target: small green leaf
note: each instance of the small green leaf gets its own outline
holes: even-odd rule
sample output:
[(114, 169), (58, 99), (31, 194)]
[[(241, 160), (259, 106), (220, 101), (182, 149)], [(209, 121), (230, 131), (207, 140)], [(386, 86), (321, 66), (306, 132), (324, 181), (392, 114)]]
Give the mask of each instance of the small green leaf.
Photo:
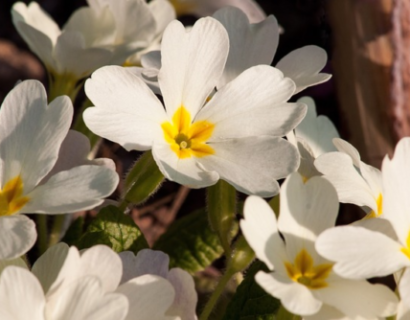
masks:
[(254, 278), (255, 274), (260, 270), (268, 271), (265, 265), (259, 261), (255, 261), (251, 266), (248, 271), (245, 278), (238, 288), (234, 296), (228, 306), (224, 316), (223, 320), (276, 320), (276, 314), (280, 307), (280, 301), (274, 298), (263, 290), (255, 281)]
[(218, 236), (216, 232), (212, 231), (208, 221), (207, 213), (205, 209), (200, 209), (178, 220), (172, 224), (165, 234), (162, 235), (154, 245), (154, 249), (163, 251), (170, 256), (170, 267), (179, 267), (191, 273), (203, 270), (223, 254), (224, 251)]
[(110, 246), (115, 252), (132, 251), (135, 253), (144, 248), (148, 248), (148, 245), (141, 231), (130, 216), (126, 215), (114, 206), (109, 206), (102, 209), (98, 214), (95, 220), (92, 221), (87, 230), (78, 243), (78, 247), (81, 249), (88, 248), (97, 244), (104, 244)]
[(61, 242), (64, 242), (70, 246), (75, 245), (81, 237), (83, 233), (84, 225), (84, 218), (81, 216), (74, 221), (72, 223), (69, 227), (64, 236), (61, 240)]

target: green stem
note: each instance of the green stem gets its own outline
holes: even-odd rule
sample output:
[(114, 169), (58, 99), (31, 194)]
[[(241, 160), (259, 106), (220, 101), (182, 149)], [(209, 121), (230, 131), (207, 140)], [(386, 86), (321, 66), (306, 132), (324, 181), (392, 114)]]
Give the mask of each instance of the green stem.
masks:
[(208, 187), (207, 191), (208, 213), (209, 221), (212, 228), (218, 235), (225, 252), (226, 256), (230, 256), (231, 251), (230, 246), (232, 238), (232, 231), (235, 223), (236, 203), (236, 190), (228, 183), (220, 179), (215, 185)]
[(37, 235), (38, 233), (37, 245), (39, 253), (40, 257), (47, 249), (48, 227), (47, 229), (47, 217), (48, 216), (39, 214), (36, 216), (37, 228)]
[(49, 86), (48, 99), (50, 103), (52, 101), (59, 96), (65, 95), (69, 96), (72, 101), (74, 102), (80, 88), (81, 88), (83, 81), (79, 82), (79, 81), (74, 75), (70, 74), (63, 74), (61, 75), (51, 72), (49, 79)]
[(223, 293), (226, 286), (229, 281), (234, 274), (232, 271), (228, 270), (226, 272), (219, 281), (216, 287), (207, 303), (204, 308), (199, 318), (199, 320), (207, 320), (209, 316), (214, 308), (221, 294)]
[(93, 104), (88, 98), (86, 98), (83, 103), (76, 119), (73, 126), (73, 129), (82, 133), (89, 138), (90, 142), (91, 150), (96, 146), (101, 139), (100, 137), (96, 135), (92, 132), (89, 129), (86, 125), (83, 118), (83, 112), (88, 108), (94, 105)]
[(64, 223), (67, 217), (67, 215), (65, 214), (61, 214), (54, 216), (54, 220), (51, 232), (49, 239), (48, 247), (50, 247), (53, 245), (57, 244), (61, 237), (61, 233), (64, 226)]

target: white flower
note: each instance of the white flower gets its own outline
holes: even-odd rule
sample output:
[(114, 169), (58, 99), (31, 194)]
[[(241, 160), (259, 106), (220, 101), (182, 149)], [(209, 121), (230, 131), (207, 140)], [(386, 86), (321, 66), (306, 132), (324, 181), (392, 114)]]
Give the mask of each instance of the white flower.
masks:
[[(175, 293), (173, 286), (169, 280), (154, 274), (135, 274), (125, 280), (122, 276), (123, 268), (120, 256), (107, 246), (97, 245), (80, 253), (75, 247), (69, 247), (65, 244), (61, 243), (52, 247), (34, 263), (32, 271), (41, 284), (44, 291), (47, 305), (46, 310), (47, 314), (53, 314), (59, 309), (58, 302), (67, 290), (76, 284), (91, 278), (98, 279), (101, 290), (104, 294), (114, 293), (124, 295), (128, 300), (129, 304), (124, 315), (125, 320), (145, 320), (149, 319), (164, 320), (177, 320), (177, 318), (165, 314), (170, 308), (174, 301)], [(120, 284), (122, 277), (124, 281)]]
[(157, 7), (156, 3), (162, 4), (164, 0), (156, 0), (150, 5), (146, 4), (144, 0), (88, 0), (90, 7), (83, 7), (74, 12), (62, 29), (42, 10), (36, 2), (32, 2), (27, 6), (21, 2), (17, 2), (12, 9), (13, 22), (20, 34), (32, 50), (44, 63), (49, 72), (54, 76), (64, 75), (75, 80), (85, 77), (98, 68), (108, 64), (122, 64), (133, 53), (150, 45), (155, 36), (157, 27), (155, 18), (150, 8)]
[(87, 109), (84, 113), (85, 124), (96, 134), (118, 143), (128, 150), (152, 150), (154, 158), (165, 177), (178, 183), (198, 188), (213, 185), (220, 179), (226, 180), (242, 192), (267, 196), (275, 194), (278, 190), (276, 179), (285, 177), (297, 168), (299, 161), (296, 149), (281, 137), (294, 128), (304, 116), (306, 107), (301, 104), (290, 104), (286, 102), (294, 92), (294, 82), (284, 77), (280, 71), (269, 66), (256, 66), (245, 71), (233, 81), (222, 87), (210, 98), (223, 70), (228, 53), (228, 37), (222, 25), (213, 18), (201, 18), (194, 26), (190, 32), (186, 32), (182, 24), (177, 21), (172, 22), (165, 31), (162, 43), (162, 67), (158, 77), (166, 108), (131, 69), (111, 66), (98, 69), (85, 84), (86, 93), (96, 107)]
[(389, 275), (404, 268), (396, 280), (401, 298), (408, 308), (410, 308), (410, 216), (408, 212), (410, 205), (410, 198), (408, 194), (410, 187), (410, 169), (408, 162), (410, 155), (410, 138), (402, 138), (396, 147), (394, 156), (391, 160), (386, 156), (382, 165), (383, 195), (383, 216), (379, 219), (374, 219), (372, 230), (356, 226), (345, 226), (326, 231), (319, 237), (316, 247), (319, 252), (331, 260), (336, 261), (335, 270), (340, 275), (355, 279)]
[(169, 271), (169, 257), (165, 253), (148, 249), (144, 249), (138, 252), (137, 256), (132, 252), (128, 251), (119, 253), (121, 259), (123, 264), (123, 274), (121, 283), (123, 283), (137, 277), (147, 274), (156, 275), (168, 280), (172, 285), (175, 291), (175, 298), (173, 303), (166, 313), (167, 315), (176, 316), (183, 320), (196, 320), (197, 318), (196, 313), (197, 295), (194, 282), (192, 276), (185, 271), (179, 268), (173, 268)]
[(379, 316), (387, 316), (395, 313), (397, 305), (397, 298), (388, 288), (381, 285), (372, 285), (364, 281), (357, 281), (344, 279), (333, 273), (333, 263), (319, 255), (315, 249), (315, 242), (319, 234), (323, 231), (334, 226), (338, 211), (338, 201), (336, 192), (329, 182), (320, 177), (314, 177), (304, 183), (302, 178), (297, 172), (288, 177), (281, 189), (280, 214), (277, 222), (273, 212), (267, 203), (258, 197), (250, 197), (246, 200), (244, 210), (245, 220), (241, 220), (241, 228), (247, 241), (254, 250), (257, 257), (265, 263), (272, 272), (268, 273), (261, 271), (256, 274), (255, 278), (258, 284), (267, 292), (281, 300), (282, 305), (292, 313), (304, 316), (311, 316), (317, 314), (341, 313), (351, 318), (362, 317), (368, 319), (373, 319)]
[(101, 204), (104, 198), (113, 192), (118, 182), (118, 175), (109, 167), (113, 164), (108, 160), (100, 160), (96, 162), (87, 163), (81, 162), (76, 154), (64, 154), (68, 158), (62, 159), (59, 155), (65, 148), (60, 148), (63, 144), (67, 146), (68, 139), (72, 134), (66, 137), (72, 120), (73, 107), (69, 98), (65, 96), (57, 98), (48, 105), (45, 89), (39, 81), (29, 80), (21, 83), (8, 94), (3, 103), (0, 112), (0, 243), (0, 259), (13, 259), (25, 253), (35, 243), (36, 235), (34, 223), (26, 217), (18, 214), (27, 213), (66, 213), (89, 209)]
[[(278, 45), (280, 31), (275, 17), (271, 15), (259, 23), (250, 23), (245, 13), (238, 8), (230, 7), (226, 7), (217, 11), (213, 16), (216, 19), (224, 26), (228, 33), (230, 45), (229, 53), (223, 74), (216, 87), (221, 87), (234, 79), (247, 69), (257, 65), (271, 65)], [(311, 45), (303, 47), (293, 51), (281, 59), (275, 67), (282, 71), (285, 77), (289, 77), (295, 82), (296, 86), (295, 94), (310, 86), (322, 83), (330, 79), (331, 75), (318, 72), (325, 66), (327, 59), (327, 55), (325, 51), (319, 47)], [(142, 60), (142, 66), (149, 69), (142, 72), (144, 80), (151, 81), (155, 79), (155, 70), (158, 70), (161, 64), (160, 60), (161, 54), (150, 52), (147, 58)]]
[(316, 169), (314, 165), (314, 160), (321, 155), (332, 151), (336, 151), (336, 149), (332, 142), (333, 138), (338, 138), (339, 135), (334, 125), (328, 117), (322, 115), (318, 116), (316, 110), (316, 106), (312, 98), (308, 97), (303, 97), (298, 100), (298, 102), (306, 104), (308, 108), (307, 114), (300, 124), (295, 129), (295, 133), (291, 132), (287, 134), (287, 137), (290, 142), (298, 148), (301, 158), (301, 162), (298, 171), (304, 178), (306, 180), (317, 175), (321, 175)]
[(341, 139), (335, 138), (333, 141), (339, 152), (332, 152), (321, 155), (314, 163), (317, 170), (323, 174), (326, 179), (330, 181), (337, 191), (340, 203), (351, 203), (359, 206), (363, 206), (367, 214), (367, 218), (381, 217), (382, 213), (383, 198), (381, 173), (380, 170), (364, 163), (360, 159), (360, 154), (351, 144)]

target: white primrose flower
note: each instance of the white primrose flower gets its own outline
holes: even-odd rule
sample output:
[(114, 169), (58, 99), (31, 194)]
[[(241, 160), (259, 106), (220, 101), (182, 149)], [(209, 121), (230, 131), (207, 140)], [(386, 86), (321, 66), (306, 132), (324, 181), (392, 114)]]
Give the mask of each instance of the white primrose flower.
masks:
[[(365, 218), (371, 218), (380, 217), (383, 213), (382, 209), (383, 205), (382, 179), (380, 170), (361, 161), (359, 152), (349, 143), (336, 137), (333, 142), (339, 152), (331, 152), (321, 155), (314, 163), (317, 170), (323, 174), (326, 179), (330, 181), (337, 191), (340, 202), (355, 204), (364, 208), (367, 214)], [(359, 224), (366, 223), (363, 219)]]
[(46, 93), (42, 84), (34, 80), (28, 80), (17, 85), (6, 97), (0, 110), (0, 259), (13, 259), (27, 252), (35, 242), (37, 236), (34, 223), (21, 213), (43, 213), (47, 214), (68, 213), (92, 208), (102, 203), (104, 198), (112, 193), (118, 184), (118, 174), (112, 170), (113, 163), (109, 160), (99, 160), (95, 162), (87, 162), (83, 159), (79, 160), (77, 154), (64, 154), (64, 160), (61, 156), (66, 148), (70, 145), (69, 141), (73, 134), (68, 135), (73, 113), (73, 107), (70, 99), (66, 96), (58, 97), (48, 105)]
[(321, 175), (315, 167), (314, 162), (320, 155), (337, 150), (333, 144), (332, 140), (339, 137), (338, 132), (334, 125), (328, 117), (321, 115), (318, 116), (316, 110), (316, 106), (313, 99), (309, 97), (303, 97), (298, 100), (298, 102), (306, 104), (308, 108), (307, 114), (300, 124), (295, 129), (295, 130), (287, 134), (288, 141), (289, 141), (298, 148), (301, 158), (301, 162), (298, 171), (304, 178), (306, 180), (314, 176)]
[[(392, 274), (400, 270), (396, 279), (400, 296), (406, 307), (400, 308), (401, 313), (407, 313), (410, 308), (410, 217), (409, 213), (410, 199), (408, 192), (410, 188), (410, 169), (409, 165), (410, 153), (410, 138), (402, 138), (395, 148), (394, 158), (390, 159), (386, 156), (382, 165), (383, 195), (383, 214), (380, 219), (374, 219), (372, 231), (358, 226), (345, 226), (325, 231), (319, 238), (316, 245), (317, 250), (323, 255), (332, 261), (336, 261), (335, 272), (343, 276), (354, 279), (367, 278)], [(392, 227), (394, 232), (389, 231)]]
[(165, 31), (162, 43), (162, 66), (158, 77), (166, 108), (139, 77), (129, 68), (109, 66), (97, 70), (85, 84), (86, 94), (95, 105), (84, 112), (84, 121), (91, 131), (121, 145), (128, 150), (152, 150), (154, 158), (164, 176), (170, 180), (196, 188), (213, 185), (220, 179), (224, 179), (242, 192), (268, 197), (278, 192), (279, 187), (276, 179), (285, 177), (299, 166), (297, 150), (288, 142), (281, 137), (294, 128), (302, 119), (306, 112), (304, 104), (291, 104), (286, 102), (292, 95), (295, 89), (294, 83), (275, 68), (268, 66), (258, 66), (249, 68), (231, 82), (221, 88), (210, 98), (222, 74), (228, 53), (229, 41), (225, 30), (219, 22), (212, 18), (202, 18), (195, 24), (190, 32), (186, 32), (184, 26), (178, 21), (172, 22)]
[(198, 298), (195, 288), (195, 284), (191, 275), (187, 272), (179, 268), (173, 268), (169, 271), (169, 259), (168, 255), (160, 251), (156, 251), (148, 249), (143, 249), (135, 256), (134, 252), (127, 251), (119, 253), (121, 259), (123, 264), (123, 273), (121, 283), (123, 283), (137, 277), (147, 274), (156, 275), (168, 280), (172, 285), (175, 291), (175, 298), (173, 303), (166, 313), (167, 315), (179, 317), (182, 320), (197, 320), (196, 307)]
[(318, 236), (322, 231), (333, 227), (335, 223), (339, 206), (336, 192), (328, 181), (320, 177), (314, 177), (305, 182), (297, 172), (287, 178), (281, 189), (280, 214), (277, 220), (273, 211), (265, 201), (255, 196), (250, 197), (245, 201), (244, 213), (245, 219), (240, 222), (242, 231), (246, 239), (255, 252), (257, 257), (264, 262), (272, 272), (268, 273), (261, 271), (256, 274), (255, 279), (260, 286), (271, 295), (281, 300), (282, 305), (293, 314), (304, 316), (308, 319), (336, 319), (343, 315), (352, 319), (360, 318), (373, 319), (394, 314), (397, 306), (397, 298), (387, 287), (380, 285), (372, 285), (365, 281), (343, 279), (334, 272), (333, 263), (319, 255), (315, 249), (315, 243)]
[[(175, 291), (171, 281), (155, 274), (147, 274), (138, 271), (126, 279), (123, 276), (123, 268), (120, 256), (107, 246), (98, 245), (80, 252), (74, 247), (68, 247), (64, 242), (52, 247), (33, 264), (32, 272), (41, 284), (45, 297), (46, 305), (45, 312), (46, 316), (55, 314), (60, 310), (59, 304), (66, 291), (72, 287), (89, 279), (97, 279), (104, 296), (113, 294), (125, 296), (128, 303), (121, 319), (132, 320), (178, 320), (177, 317), (165, 315), (175, 301)], [(113, 316), (106, 319), (118, 319)], [(76, 304), (71, 307), (76, 310)], [(51, 316), (45, 319), (55, 319)]]
[[(239, 9), (234, 7), (226, 7), (217, 11), (213, 16), (216, 19), (224, 26), (228, 33), (230, 45), (229, 55), (222, 76), (217, 84), (218, 89), (233, 80), (248, 68), (259, 65), (271, 65), (278, 45), (280, 31), (275, 17), (271, 15), (257, 23), (250, 23), (245, 13)], [(296, 86), (295, 94), (310, 86), (322, 83), (330, 79), (331, 75), (323, 73), (319, 73), (325, 65), (327, 60), (327, 54), (322, 48), (311, 45), (293, 51), (281, 59), (275, 67), (282, 71), (285, 77), (289, 77), (295, 82)], [(142, 60), (142, 66), (149, 70), (142, 70), (143, 79), (149, 84), (155, 80), (155, 76), (161, 65), (161, 53), (157, 52), (150, 52), (146, 58)], [(154, 92), (159, 93), (158, 87)]]
[(190, 14), (194, 14), (200, 17), (210, 16), (222, 7), (229, 6), (238, 8), (244, 12), (252, 23), (257, 23), (265, 19), (266, 15), (256, 1), (250, 0), (170, 0), (176, 10), (178, 15)]
[(143, 0), (88, 0), (89, 7), (83, 7), (74, 12), (61, 31), (58, 26), (40, 7), (36, 2), (31, 2), (28, 6), (21, 2), (17, 2), (12, 9), (13, 22), (18, 31), (30, 48), (43, 62), (50, 73), (54, 76), (64, 76), (73, 80), (78, 80), (87, 76), (93, 71), (102, 66), (109, 64), (122, 64), (132, 54), (149, 46), (156, 36), (157, 25), (158, 21), (163, 21), (159, 17), (167, 4), (165, 0), (154, 0), (149, 5)]

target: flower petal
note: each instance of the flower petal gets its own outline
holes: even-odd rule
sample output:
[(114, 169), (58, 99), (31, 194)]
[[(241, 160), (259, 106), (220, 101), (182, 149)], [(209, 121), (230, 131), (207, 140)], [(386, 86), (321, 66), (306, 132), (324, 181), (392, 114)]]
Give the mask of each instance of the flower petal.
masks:
[(327, 62), (327, 56), (326, 51), (319, 47), (311, 45), (294, 50), (284, 57), (277, 63), (276, 67), (282, 71), (286, 77), (291, 78), (295, 83), (297, 88), (295, 94), (303, 90), (308, 87), (328, 81), (331, 77), (331, 74), (322, 73), (318, 73), (323, 69)]
[(87, 109), (83, 115), (86, 125), (95, 133), (119, 144), (128, 150), (136, 149), (139, 150), (147, 150), (151, 148), (152, 144), (155, 139), (163, 139), (163, 133), (161, 127), (161, 123), (168, 120), (164, 108), (154, 94), (144, 83), (133, 70), (135, 68), (124, 68), (116, 66), (106, 66), (93, 73), (91, 79), (86, 80), (85, 89), (87, 95), (96, 107)]
[(410, 268), (406, 267), (408, 268), (405, 268), (403, 273), (398, 284), (398, 290), (401, 298), (408, 308), (410, 307)]
[(278, 266), (285, 258), (284, 244), (277, 229), (277, 223), (275, 215), (273, 211), (267, 203), (261, 198), (254, 196), (250, 196), (245, 200), (244, 211), (244, 218), (246, 219), (240, 221), (241, 229), (248, 243), (255, 252), (256, 256), (267, 265), (270, 270), (273, 270), (276, 266), (275, 261), (278, 261)]
[(167, 26), (172, 20), (176, 19), (176, 13), (172, 5), (169, 1), (165, 0), (154, 0), (148, 3), (149, 8), (155, 20), (156, 24), (156, 35), (162, 35), (162, 34)]
[(174, 21), (169, 24), (164, 33), (161, 47), (162, 61), (162, 67), (158, 76), (158, 80), (168, 114), (172, 117), (177, 109), (183, 106), (191, 113), (191, 117), (194, 118), (199, 109), (203, 106), (207, 98), (212, 92), (222, 74), (229, 50), (229, 41), (227, 33), (223, 26), (219, 22), (209, 17), (198, 20), (193, 27), (191, 31), (187, 32), (182, 24), (178, 21)]
[(177, 183), (188, 186), (192, 188), (201, 188), (210, 186), (216, 183), (219, 179), (219, 174), (214, 171), (209, 171), (200, 164), (197, 158), (193, 157), (181, 159), (173, 152), (168, 144), (159, 143), (154, 145), (152, 151), (154, 159), (163, 175), (168, 179)]
[(395, 314), (397, 309), (398, 300), (394, 293), (388, 288), (386, 286), (379, 284), (372, 285), (366, 281), (360, 281), (341, 279), (340, 280), (331, 282), (328, 286), (316, 291), (315, 294), (321, 300), (325, 303), (336, 308), (348, 316), (352, 319), (356, 319), (356, 317), (362, 317), (366, 319), (370, 319), (380, 317), (387, 317)]
[[(280, 213), (278, 221), (278, 228), (285, 236), (288, 246), (287, 235), (293, 235), (301, 239), (306, 240), (315, 241), (317, 236), (323, 231), (334, 226), (337, 218), (339, 206), (338, 198), (335, 190), (329, 182), (321, 177), (313, 177), (304, 183), (301, 174), (295, 173), (288, 177), (282, 186), (281, 190), (280, 207)], [(298, 246), (297, 250), (300, 251), (302, 247)]]
[(273, 296), (281, 300), (282, 305), (290, 312), (297, 315), (312, 315), (319, 311), (322, 305), (322, 302), (316, 298), (308, 288), (283, 276), (280, 274), (274, 272), (269, 274), (261, 271), (259, 271), (255, 277), (256, 282), (267, 292)]
[(46, 183), (35, 188), (28, 196), (31, 200), (23, 207), (22, 212), (29, 213), (69, 213), (84, 210), (91, 209), (102, 203), (104, 198), (111, 194), (117, 186), (119, 179), (118, 174), (114, 171), (106, 167), (91, 165), (85, 165), (72, 168), (69, 170), (60, 172), (51, 177)]
[(121, 283), (124, 283), (132, 279), (146, 274), (157, 275), (163, 278), (167, 278), (169, 266), (169, 259), (168, 255), (162, 252), (149, 249), (143, 249), (138, 252), (137, 257), (132, 251), (127, 251), (119, 253), (119, 255), (122, 261), (123, 268), (123, 272), (122, 276)]
[(342, 139), (338, 138), (334, 138), (333, 141), (334, 146), (338, 149), (337, 150), (348, 155), (352, 158), (354, 166), (358, 168), (360, 168), (360, 155), (357, 149), (352, 145), (348, 142)]
[(45, 293), (47, 293), (49, 289), (57, 278), (63, 266), (68, 254), (69, 248), (67, 244), (63, 243), (59, 243), (49, 248), (43, 255), (42, 255), (37, 259), (32, 268), (32, 272), (37, 278), (40, 282)]
[(212, 16), (222, 24), (228, 32), (229, 38), (230, 49), (223, 75), (217, 88), (219, 88), (236, 78), (242, 72), (250, 67), (262, 64), (267, 65), (271, 64), (277, 48), (279, 40), (279, 31), (277, 22), (275, 17), (271, 15), (261, 22), (257, 24), (250, 24), (248, 18), (244, 12), (238, 8), (228, 6), (220, 9)]
[(33, 80), (27, 80), (16, 86), (6, 97), (0, 111), (0, 135), (3, 139), (0, 143), (1, 179), (1, 185), (20, 175), (24, 185), (24, 194), (29, 193), (52, 168), (57, 160), (60, 146), (69, 129), (73, 113), (73, 107), (70, 99), (66, 96), (58, 97), (47, 106), (47, 99), (45, 89), (39, 81)]
[(295, 127), (304, 118), (306, 107), (302, 104), (291, 104), (285, 102), (292, 96), (294, 89), (294, 84), (289, 78), (284, 78), (281, 72), (273, 67), (260, 65), (249, 69), (245, 71), (230, 83), (220, 89), (204, 107), (198, 114), (194, 121), (206, 120), (216, 125), (210, 141), (225, 139), (264, 135), (278, 136), (280, 137), (285, 135)]
[(322, 255), (328, 259), (336, 262), (333, 269), (338, 275), (352, 279), (364, 279), (379, 276), (385, 276), (393, 273), (402, 268), (410, 265), (410, 260), (402, 253), (400, 244), (390, 238), (382, 233), (355, 226), (343, 226), (324, 231), (318, 238), (316, 242), (316, 250)]
[(1, 300), (0, 317), (3, 320), (24, 320), (28, 319), (37, 320), (45, 320), (44, 311), (46, 301), (40, 284), (36, 278), (29, 271), (19, 267), (14, 266), (10, 266), (2, 272), (0, 280), (0, 302)]
[(9, 260), (0, 260), (0, 275), (6, 268), (10, 266), (14, 266), (26, 269), (26, 270), (30, 270), (29, 269), (26, 263), (21, 257)]
[(4, 216), (0, 217), (0, 260), (5, 260), (14, 259), (23, 255), (33, 246), (37, 238), (37, 233), (35, 223), (27, 217), (18, 215), (12, 216)]
[(171, 320), (172, 318), (167, 317), (165, 314), (168, 309), (172, 304), (174, 300), (175, 293), (173, 288), (169, 281), (158, 276), (150, 275), (144, 275), (134, 279), (120, 286), (115, 292), (125, 295), (129, 301), (129, 311), (126, 320)]
[(287, 175), (296, 170), (299, 164), (299, 157), (297, 151), (292, 145), (282, 138), (275, 138), (267, 136), (259, 136), (246, 138), (215, 141), (208, 144), (215, 150), (215, 154), (197, 159), (207, 170), (218, 172), (221, 178), (233, 185), (237, 190), (249, 194), (254, 194), (263, 197), (269, 197), (279, 193), (279, 186), (276, 180), (286, 177)]
[(329, 180), (336, 189), (340, 202), (345, 203), (351, 203), (360, 206), (367, 206), (376, 211), (377, 213), (377, 205), (376, 201), (378, 194), (374, 194), (366, 182), (354, 167), (352, 158), (348, 155), (340, 152), (331, 152), (322, 155), (316, 159), (314, 163), (317, 170), (324, 174), (324, 177)]
[(196, 312), (196, 308), (198, 299), (198, 295), (195, 289), (195, 285), (193, 277), (187, 272), (179, 268), (174, 268), (169, 271), (167, 279), (172, 285), (175, 291), (175, 298), (173, 303), (167, 311), (167, 315), (178, 316), (182, 319), (187, 320), (197, 320)]

